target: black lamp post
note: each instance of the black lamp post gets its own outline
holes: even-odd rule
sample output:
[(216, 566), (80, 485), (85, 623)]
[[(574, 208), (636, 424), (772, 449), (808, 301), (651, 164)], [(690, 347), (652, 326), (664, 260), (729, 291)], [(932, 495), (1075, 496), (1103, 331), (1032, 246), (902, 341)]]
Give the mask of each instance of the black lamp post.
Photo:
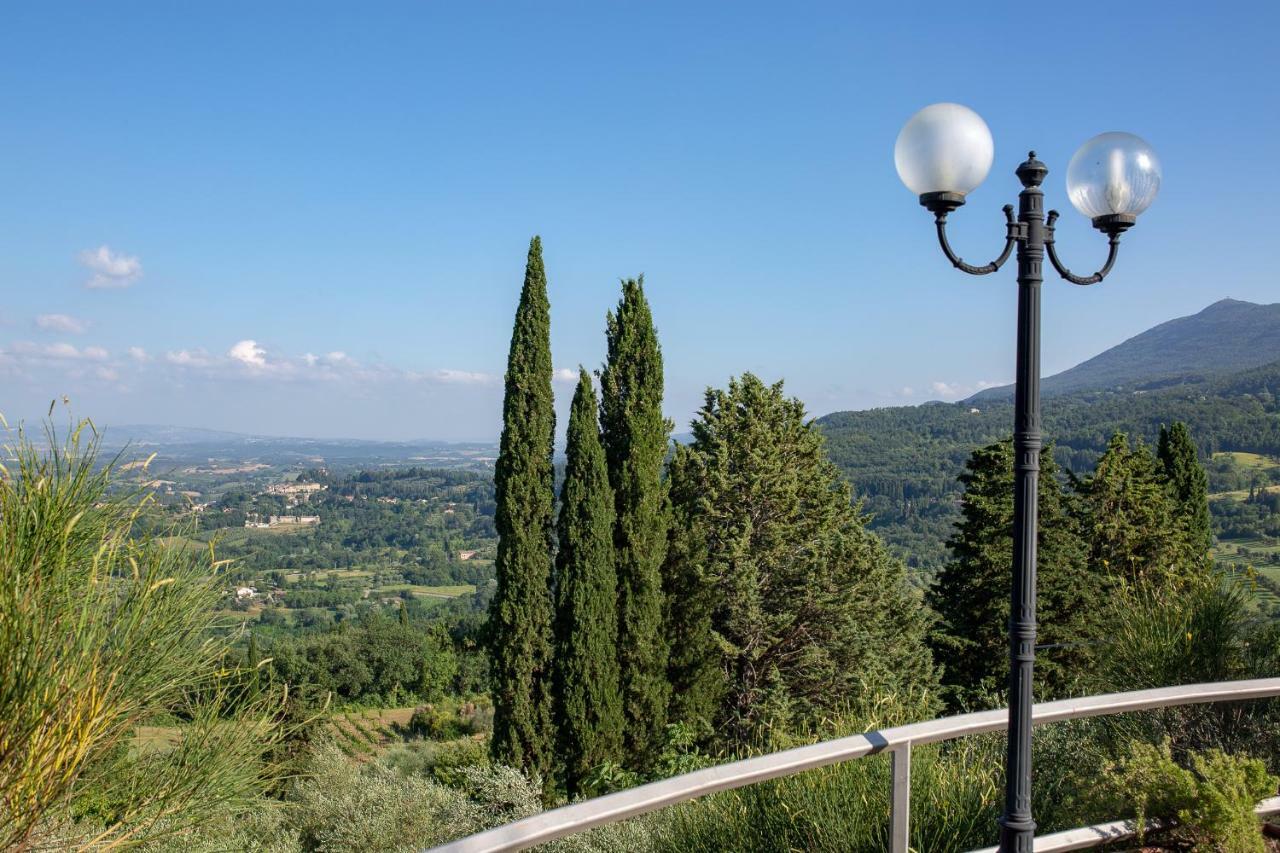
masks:
[(934, 214), (938, 238), (944, 254), (958, 270), (978, 276), (997, 271), (1017, 247), (1018, 291), (1014, 449), (1015, 478), (1012, 583), (1009, 629), (1010, 671), (1008, 685), (1009, 716), (1004, 813), (1000, 819), (1000, 850), (1009, 853), (1032, 853), (1035, 827), (1031, 809), (1031, 745), (1035, 638), (1039, 458), (1042, 446), (1040, 402), (1040, 292), (1045, 254), (1058, 274), (1075, 285), (1090, 285), (1102, 281), (1115, 263), (1120, 236), (1152, 202), (1160, 186), (1160, 169), (1152, 150), (1139, 138), (1125, 133), (1106, 133), (1089, 140), (1073, 156), (1066, 175), (1070, 200), (1109, 240), (1109, 254), (1101, 270), (1088, 277), (1075, 276), (1060, 262), (1053, 246), (1057, 210), (1045, 215), (1041, 185), (1049, 170), (1032, 152), (1015, 171), (1023, 186), (1015, 219), (1013, 205), (1005, 205), (1006, 243), (998, 259), (982, 267), (967, 264), (951, 250), (946, 234), (947, 215), (965, 203), (965, 195), (985, 179), (994, 155), (990, 131), (976, 112), (956, 104), (935, 104), (920, 111), (904, 126), (895, 146), (895, 163), (905, 184), (919, 195), (920, 203)]

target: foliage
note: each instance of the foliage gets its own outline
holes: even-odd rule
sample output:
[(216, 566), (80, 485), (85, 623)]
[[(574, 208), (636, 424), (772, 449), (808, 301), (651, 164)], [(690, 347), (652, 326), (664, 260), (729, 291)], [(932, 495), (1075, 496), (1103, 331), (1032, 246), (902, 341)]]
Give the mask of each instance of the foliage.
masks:
[(555, 425), (553, 402), (549, 306), (540, 237), (532, 238), (523, 287), (516, 315), (507, 366), (500, 451), (495, 472), (496, 524), (499, 536), (496, 565), (497, 589), (490, 608), (489, 634), (495, 725), (491, 743), (494, 759), (545, 778), (551, 765), (553, 746), (550, 687), (552, 651), (552, 612), (551, 589), (554, 495), (553, 453)]
[[(828, 440), (831, 455), (873, 517), (872, 527), (913, 566), (930, 573), (948, 559), (942, 546), (956, 518), (961, 484), (956, 480), (971, 452), (1007, 436), (1014, 416), (1011, 402), (985, 399), (948, 404), (939, 403), (829, 414), (818, 421)], [(1132, 392), (1081, 391), (1047, 400), (1044, 413), (1046, 435), (1053, 439), (1055, 457), (1061, 468), (1081, 475), (1093, 469), (1107, 448), (1108, 440), (1118, 431), (1156, 443), (1161, 424), (1185, 421), (1203, 459), (1222, 451), (1246, 451), (1280, 457), (1280, 361), (1229, 376), (1205, 378)]]
[(557, 754), (568, 793), (573, 796), (592, 767), (621, 758), (623, 727), (622, 703), (619, 680), (617, 583), (613, 544), (614, 504), (599, 432), (597, 403), (588, 372), (582, 370), (569, 417), (565, 475), (562, 488), (555, 576), (555, 602), (554, 714), (557, 731)]
[(310, 634), (294, 640), (282, 639), (273, 644), (271, 666), (276, 679), (296, 689), (306, 687), (321, 695), (329, 692), (339, 704), (368, 704), (376, 702), (394, 705), (412, 701), (435, 701), (456, 691), (458, 663), (451, 640), (440, 625), (423, 629), (380, 614), (350, 623), (344, 623), (326, 633)]
[(1180, 583), (1194, 578), (1202, 569), (1202, 548), (1190, 542), (1187, 524), (1181, 514), (1182, 506), (1174, 501), (1162, 469), (1146, 445), (1140, 441), (1132, 447), (1124, 433), (1117, 433), (1109, 443), (1093, 474), (1077, 481), (1076, 488), (1082, 499), (1081, 516), (1082, 535), (1089, 544), (1089, 562), (1092, 569), (1126, 584), (1146, 583), (1156, 587)]
[(1157, 449), (1157, 455), (1180, 517), (1186, 525), (1189, 542), (1202, 558), (1213, 544), (1208, 501), (1208, 477), (1198, 458), (1198, 452), (1185, 423), (1175, 422), (1170, 428), (1161, 427)]
[[(1280, 625), (1259, 622), (1249, 613), (1247, 593), (1237, 582), (1223, 579), (1174, 590), (1146, 585), (1116, 592), (1104, 614), (1102, 636), (1106, 638), (1097, 655), (1096, 666), (1087, 672), (1084, 687), (1091, 693), (1138, 690), (1172, 685), (1273, 677), (1280, 671)], [(1107, 719), (1103, 726), (1114, 744), (1136, 739), (1152, 742), (1169, 739), (1177, 755), (1210, 748), (1264, 755), (1276, 770), (1280, 761), (1280, 701), (1183, 706)]]
[(1195, 850), (1246, 853), (1266, 850), (1254, 808), (1259, 800), (1274, 795), (1280, 780), (1268, 774), (1262, 761), (1245, 756), (1231, 755), (1215, 749), (1190, 754), (1189, 768), (1178, 765), (1167, 741), (1158, 747), (1144, 742), (1132, 742), (1129, 752), (1103, 776), (1098, 798), (1109, 813), (1136, 816), (1140, 830), (1148, 820), (1177, 821), (1171, 835), (1191, 841)]
[[(954, 705), (971, 705), (974, 697), (1003, 683), (1008, 667), (1007, 625), (1013, 555), (1013, 442), (1007, 439), (974, 452), (960, 478), (965, 487), (959, 525), (947, 545), (953, 558), (937, 576), (927, 598), (940, 619), (931, 633), (931, 645)], [(1037, 697), (1048, 698), (1064, 693), (1074, 673), (1087, 664), (1087, 642), (1102, 593), (1100, 580), (1088, 571), (1079, 528), (1058, 482), (1051, 447), (1042, 451), (1039, 496), (1037, 620), (1040, 642), (1050, 647), (1036, 661)]]
[[(685, 590), (699, 587), (711, 596), (709, 618), (694, 624), (673, 622), (673, 644), (688, 642), (700, 648), (714, 647), (720, 678), (712, 723), (729, 744), (744, 745), (771, 727), (785, 728), (820, 716), (861, 690), (932, 684), (932, 665), (923, 641), (925, 622), (919, 598), (905, 583), (905, 570), (864, 527), (864, 522), (824, 450), (822, 434), (805, 421), (802, 403), (785, 397), (780, 383), (769, 387), (747, 373), (725, 391), (711, 390), (693, 428), (693, 441), (672, 471), (672, 495), (683, 502), (678, 511), (693, 543), (676, 551), (682, 559), (668, 565), (668, 574), (690, 572), (692, 578), (669, 580), (670, 587)], [(686, 636), (697, 626), (710, 632), (710, 639)]]
[(671, 425), (662, 414), (664, 381), (662, 356), (642, 280), (624, 280), (617, 310), (607, 315), (607, 359), (601, 374), (603, 439), (610, 481), (616, 498), (615, 543), (619, 605), (618, 644), (625, 725), (624, 744), (628, 763), (639, 769), (650, 764), (664, 732), (670, 689), (666, 672), (668, 651), (663, 633), (663, 605), (661, 569), (666, 549), (668, 528), (662, 472)]
[[(219, 811), (248, 801), (270, 781), (273, 771), (260, 759), (277, 737), (272, 704), (256, 697), (225, 636), (211, 632), (220, 579), (211, 555), (189, 554), (128, 535), (146, 498), (110, 493), (111, 467), (98, 465), (96, 436), (87, 422), (77, 426), (62, 443), (50, 429), (47, 452), (40, 451), (22, 434), (5, 450), (13, 465), (0, 472), (0, 747), (0, 847), (24, 846), (42, 820), (63, 821), (75, 816), (93, 816), (99, 828), (84, 844), (107, 848), (174, 826), (197, 825)], [(135, 727), (162, 713), (181, 724), (172, 747), (147, 751), (130, 748)]]

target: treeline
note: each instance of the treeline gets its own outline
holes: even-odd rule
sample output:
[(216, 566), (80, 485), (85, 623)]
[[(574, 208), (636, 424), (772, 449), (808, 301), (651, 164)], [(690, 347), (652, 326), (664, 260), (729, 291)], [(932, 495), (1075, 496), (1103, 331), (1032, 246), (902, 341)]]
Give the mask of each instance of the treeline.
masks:
[[(1206, 478), (1188, 429), (1181, 422), (1161, 431), (1156, 451), (1119, 433), (1112, 437), (1094, 472), (1082, 477), (1071, 476), (1066, 485), (1058, 477), (1051, 449), (1042, 450), (1038, 503), (1038, 625), (1041, 650), (1036, 663), (1037, 697), (1043, 699), (1070, 694), (1107, 646), (1102, 620), (1108, 612), (1107, 603), (1121, 593), (1141, 588), (1159, 597), (1178, 596), (1191, 587), (1213, 583)], [(928, 594), (929, 604), (939, 617), (931, 636), (931, 645), (952, 705), (964, 708), (1000, 691), (1008, 669), (1007, 619), (1011, 584), (1014, 474), (1012, 440), (1004, 440), (975, 451), (960, 479), (964, 488), (959, 525), (947, 544), (949, 558)]]
[(552, 453), (554, 431), (549, 303), (540, 240), (533, 238), (508, 359), (501, 451), (496, 470), (497, 584), (488, 624), (494, 708), (493, 758), (542, 778), (545, 792), (581, 793), (593, 773), (650, 774), (673, 732), (690, 733), (703, 747), (737, 750), (784, 731), (803, 729), (863, 692), (929, 687), (934, 681), (919, 598), (906, 581), (905, 570), (869, 532), (800, 403), (747, 373), (724, 390), (709, 390), (688, 445), (676, 449), (664, 471), (672, 425), (662, 417), (662, 357), (642, 280), (625, 280), (617, 309), (606, 316), (607, 359), (600, 372), (599, 402), (589, 373), (581, 370), (568, 425), (567, 462), (557, 510)]
[[(919, 569), (936, 570), (946, 559), (941, 547), (955, 521), (961, 487), (957, 479), (970, 453), (1003, 437), (1012, 419), (1012, 405), (1006, 401), (979, 401), (834, 413), (817, 421), (828, 438), (828, 449), (873, 518), (872, 526)], [(1139, 393), (1092, 392), (1053, 397), (1044, 408), (1045, 433), (1054, 443), (1054, 457), (1062, 471), (1083, 474), (1093, 470), (1107, 450), (1109, 439), (1119, 431), (1154, 444), (1162, 426), (1178, 420), (1187, 424), (1202, 460), (1220, 451), (1245, 451), (1280, 457), (1280, 367), (1278, 363), (1227, 377)]]

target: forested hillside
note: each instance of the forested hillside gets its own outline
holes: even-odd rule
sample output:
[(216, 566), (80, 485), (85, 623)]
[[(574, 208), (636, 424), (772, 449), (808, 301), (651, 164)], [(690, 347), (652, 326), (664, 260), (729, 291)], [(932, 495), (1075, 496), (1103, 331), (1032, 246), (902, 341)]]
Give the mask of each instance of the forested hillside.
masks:
[[(820, 419), (832, 457), (852, 483), (873, 518), (872, 527), (916, 569), (935, 570), (944, 558), (943, 545), (957, 516), (960, 485), (957, 479), (971, 452), (1011, 433), (1012, 404), (1006, 400), (989, 400), (833, 413)], [(1044, 404), (1044, 432), (1064, 470), (1079, 473), (1093, 469), (1114, 432), (1125, 432), (1154, 444), (1161, 425), (1179, 421), (1187, 423), (1203, 457), (1233, 451), (1280, 457), (1280, 366), (1278, 362), (1222, 377), (1182, 383), (1150, 391), (1111, 392), (1099, 391), (1078, 392), (1049, 399)], [(1242, 487), (1228, 482), (1234, 476), (1226, 465), (1210, 465), (1214, 491)]]
[[(1169, 384), (1183, 384), (1251, 369), (1280, 359), (1280, 303), (1263, 305), (1232, 299), (1223, 299), (1210, 305), (1196, 314), (1168, 321), (1139, 334), (1061, 373), (1045, 378), (1042, 392), (1047, 396), (1092, 390), (1149, 390)], [(1013, 390), (1011, 385), (979, 391), (971, 400), (1011, 399)]]

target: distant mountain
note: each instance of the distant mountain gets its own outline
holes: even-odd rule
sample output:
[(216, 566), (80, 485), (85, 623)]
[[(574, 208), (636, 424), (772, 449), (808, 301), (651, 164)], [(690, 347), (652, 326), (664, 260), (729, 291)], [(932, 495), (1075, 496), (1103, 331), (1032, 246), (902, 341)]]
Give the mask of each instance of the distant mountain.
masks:
[[(1172, 320), (1154, 327), (1068, 370), (1045, 379), (1041, 389), (1046, 396), (1085, 391), (1141, 390), (1208, 379), (1254, 368), (1280, 359), (1280, 303), (1264, 305), (1224, 298), (1194, 315)], [(982, 391), (972, 397), (970, 401), (986, 401), (1012, 397), (1012, 385)]]

